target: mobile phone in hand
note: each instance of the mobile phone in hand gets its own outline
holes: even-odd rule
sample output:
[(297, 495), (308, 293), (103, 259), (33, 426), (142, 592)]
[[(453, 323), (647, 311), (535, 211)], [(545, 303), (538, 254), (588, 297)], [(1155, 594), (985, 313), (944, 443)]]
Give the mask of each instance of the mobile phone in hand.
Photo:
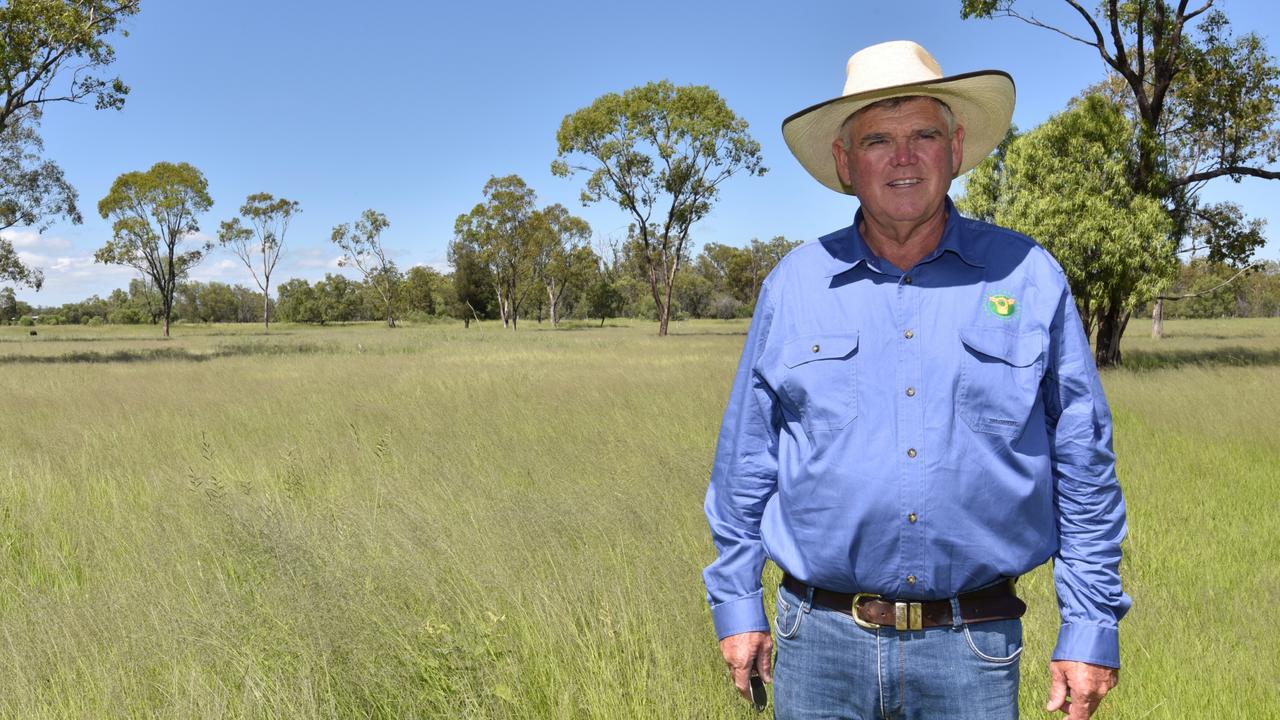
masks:
[(764, 682), (756, 671), (752, 669), (749, 679), (751, 694), (751, 699), (753, 706), (756, 711), (764, 711), (768, 701), (766, 688)]

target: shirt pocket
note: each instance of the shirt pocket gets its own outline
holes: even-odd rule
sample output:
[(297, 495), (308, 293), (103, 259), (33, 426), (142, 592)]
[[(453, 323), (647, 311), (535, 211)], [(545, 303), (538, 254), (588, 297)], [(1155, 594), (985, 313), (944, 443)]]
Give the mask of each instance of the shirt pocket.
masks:
[(841, 430), (857, 417), (856, 379), (856, 364), (859, 344), (858, 332), (833, 333), (799, 336), (787, 342), (782, 348), (781, 359), (784, 369), (782, 387), (785, 395), (807, 432)]
[(973, 431), (1012, 437), (1021, 435), (1037, 398), (1043, 369), (1043, 358), (1047, 339), (1045, 334), (1039, 330), (1017, 333), (997, 328), (974, 328), (960, 329), (960, 340), (964, 349), (957, 400), (957, 412)]

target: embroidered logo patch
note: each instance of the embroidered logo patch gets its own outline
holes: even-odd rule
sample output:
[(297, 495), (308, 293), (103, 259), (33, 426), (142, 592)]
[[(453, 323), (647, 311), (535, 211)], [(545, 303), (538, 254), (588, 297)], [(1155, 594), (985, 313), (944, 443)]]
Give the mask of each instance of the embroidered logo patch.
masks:
[(1016, 315), (1018, 308), (1016, 299), (1007, 295), (1000, 294), (988, 296), (986, 300), (986, 309), (998, 317), (1006, 319), (1011, 318)]

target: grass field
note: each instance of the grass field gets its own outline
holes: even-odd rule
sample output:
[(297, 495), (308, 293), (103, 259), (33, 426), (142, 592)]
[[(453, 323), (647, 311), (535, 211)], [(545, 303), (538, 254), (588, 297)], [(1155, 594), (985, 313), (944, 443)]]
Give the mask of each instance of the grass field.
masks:
[[(530, 324), (514, 335), (495, 327), (276, 327), (178, 326), (168, 342), (153, 328), (0, 328), (0, 717), (9, 718), (710, 718), (755, 716), (731, 689), (716, 650), (699, 574), (713, 554), (701, 509), (713, 443), (746, 323), (682, 323), (664, 340), (646, 323), (550, 330)], [(1122, 683), (1104, 705), (1103, 718), (1280, 718), (1280, 636), (1274, 621), (1280, 590), (1280, 321), (1172, 321), (1158, 344), (1136, 323), (1125, 347), (1130, 369), (1105, 373), (1131, 522), (1123, 576), (1136, 605), (1124, 623)], [(1020, 583), (1029, 604), (1022, 702), (1024, 717), (1041, 717), (1057, 621), (1050, 576), (1044, 567)]]

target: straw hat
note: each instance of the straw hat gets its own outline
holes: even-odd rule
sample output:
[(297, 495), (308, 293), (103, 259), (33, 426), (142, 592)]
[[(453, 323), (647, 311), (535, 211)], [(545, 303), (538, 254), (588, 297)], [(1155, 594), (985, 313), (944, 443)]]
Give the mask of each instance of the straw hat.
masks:
[(830, 148), (845, 120), (856, 111), (870, 104), (893, 97), (914, 96), (933, 97), (947, 104), (965, 131), (962, 162), (955, 172), (957, 176), (976, 166), (1001, 142), (1010, 124), (1015, 96), (1013, 80), (1006, 72), (987, 70), (944, 77), (939, 64), (923, 47), (911, 41), (892, 41), (871, 46), (856, 53), (848, 59), (846, 82), (841, 96), (807, 108), (784, 119), (782, 130), (789, 149), (812, 176), (825, 186), (841, 193), (854, 194), (853, 189), (841, 183)]

